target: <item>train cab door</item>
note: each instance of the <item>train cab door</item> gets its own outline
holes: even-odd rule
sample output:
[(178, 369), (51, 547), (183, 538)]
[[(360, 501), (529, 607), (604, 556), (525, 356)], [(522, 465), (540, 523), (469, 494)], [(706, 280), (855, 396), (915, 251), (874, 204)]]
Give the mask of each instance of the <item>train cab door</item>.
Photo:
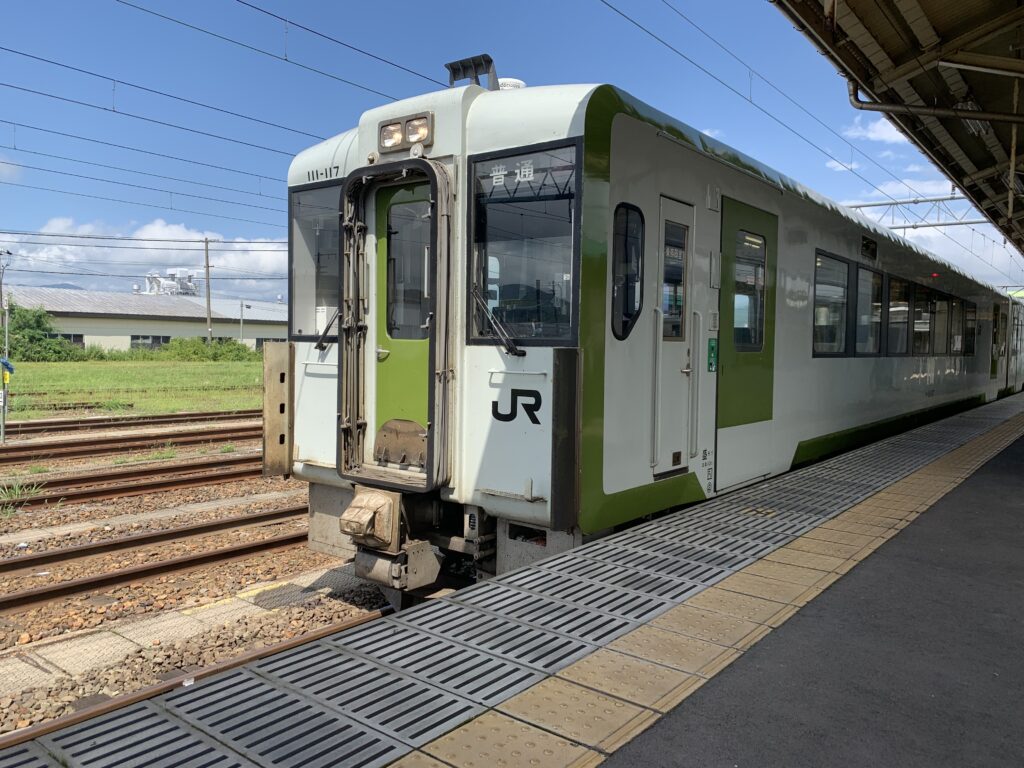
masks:
[(376, 432), (372, 445), (373, 461), (380, 465), (391, 465), (415, 470), (426, 466), (429, 417), (431, 306), (431, 215), (430, 190), (427, 182), (384, 188), (378, 191), (376, 208), (377, 244), (375, 307), (374, 392), (375, 413), (372, 417)]
[(688, 326), (689, 310), (689, 265), (694, 235), (694, 207), (662, 196), (660, 203), (660, 225), (658, 233), (658, 259), (655, 282), (659, 299), (653, 310), (656, 318), (653, 343), (655, 348), (652, 405), (651, 467), (656, 478), (687, 471), (691, 446), (691, 381), (693, 366), (691, 353), (692, 331)]

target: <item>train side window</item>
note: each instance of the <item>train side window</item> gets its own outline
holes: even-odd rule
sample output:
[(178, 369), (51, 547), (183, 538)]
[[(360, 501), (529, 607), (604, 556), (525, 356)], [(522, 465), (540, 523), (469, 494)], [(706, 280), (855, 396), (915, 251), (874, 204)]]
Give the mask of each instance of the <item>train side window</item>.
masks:
[(628, 337), (633, 326), (641, 313), (643, 301), (643, 273), (644, 219), (641, 211), (633, 205), (622, 203), (616, 207), (614, 219), (612, 261), (611, 327), (616, 338), (622, 340)]
[(892, 355), (904, 355), (908, 353), (908, 334), (910, 311), (910, 286), (906, 281), (895, 278), (889, 278), (889, 298), (888, 321), (887, 354)]
[[(289, 250), (290, 332), (292, 336), (317, 336), (324, 331), (338, 305), (339, 295), (339, 223), (340, 185), (290, 192), (291, 233)], [(332, 325), (336, 333), (336, 321)]]
[(951, 308), (950, 313), (950, 353), (956, 355), (963, 354), (964, 314), (963, 307), (963, 303), (960, 299), (952, 298), (950, 304)]
[(740, 230), (737, 233), (735, 262), (734, 321), (734, 346), (737, 352), (759, 352), (763, 349), (764, 329), (766, 242), (762, 236)]
[(847, 316), (849, 269), (847, 263), (818, 253), (816, 257), (813, 320), (813, 351), (815, 355), (842, 355), (846, 353), (847, 333)]
[(429, 334), (427, 320), (429, 312), (430, 246), (431, 236), (430, 203), (425, 201), (392, 204), (388, 209), (388, 218), (386, 308), (387, 335), (393, 339), (426, 339)]
[(664, 251), (663, 279), (662, 288), (663, 338), (671, 340), (685, 340), (685, 324), (683, 320), (685, 315), (686, 275), (686, 258), (688, 243), (688, 228), (684, 225), (666, 220), (663, 245)]
[(965, 302), (964, 315), (964, 331), (963, 354), (967, 356), (974, 356), (976, 347), (977, 311), (976, 306)]
[(860, 267), (858, 271), (857, 316), (857, 327), (856, 354), (861, 355), (877, 355), (880, 351), (882, 320), (882, 274)]
[(928, 355), (931, 350), (931, 324), (933, 309), (933, 302), (930, 291), (925, 286), (915, 285), (914, 290), (913, 313), (913, 354), (918, 355)]
[(947, 297), (934, 295), (933, 305), (934, 309), (932, 327), (932, 353), (938, 355), (944, 355), (948, 353), (949, 347), (950, 303)]

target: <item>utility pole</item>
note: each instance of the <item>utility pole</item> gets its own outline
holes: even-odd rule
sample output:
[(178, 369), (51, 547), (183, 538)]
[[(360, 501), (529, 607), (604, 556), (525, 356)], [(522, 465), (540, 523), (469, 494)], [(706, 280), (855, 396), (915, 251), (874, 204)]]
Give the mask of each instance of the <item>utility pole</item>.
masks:
[[(8, 303), (3, 291), (3, 282), (4, 274), (8, 265), (6, 260), (0, 259), (0, 305), (2, 305), (2, 317), (4, 332), (4, 350), (3, 354), (5, 363), (9, 362), (9, 326)], [(5, 369), (0, 368), (0, 379), (2, 383), (0, 409), (0, 444), (6, 444), (6, 419), (8, 407), (8, 387), (7, 383), (8, 377)], [(9, 250), (0, 252), (0, 256), (8, 256), (12, 255)]]
[(207, 344), (212, 344), (213, 338), (212, 320), (211, 299), (210, 276), (209, 247), (209, 239), (204, 237), (205, 278), (206, 317), (207, 327)]
[(244, 308), (251, 308), (251, 305), (244, 302), (244, 299), (240, 299), (240, 312), (239, 335), (239, 342), (243, 344), (243, 335), (244, 313)]

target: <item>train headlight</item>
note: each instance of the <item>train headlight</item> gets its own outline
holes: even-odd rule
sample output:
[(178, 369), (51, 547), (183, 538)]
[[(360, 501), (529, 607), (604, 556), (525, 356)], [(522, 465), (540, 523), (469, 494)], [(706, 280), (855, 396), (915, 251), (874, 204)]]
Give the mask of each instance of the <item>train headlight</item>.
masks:
[(382, 149), (391, 149), (399, 147), (402, 143), (403, 139), (403, 126), (401, 122), (396, 122), (383, 125), (380, 129), (380, 145)]
[(409, 119), (405, 124), (405, 136), (406, 140), (409, 144), (422, 143), (426, 143), (429, 137), (430, 131), (429, 119), (425, 116)]

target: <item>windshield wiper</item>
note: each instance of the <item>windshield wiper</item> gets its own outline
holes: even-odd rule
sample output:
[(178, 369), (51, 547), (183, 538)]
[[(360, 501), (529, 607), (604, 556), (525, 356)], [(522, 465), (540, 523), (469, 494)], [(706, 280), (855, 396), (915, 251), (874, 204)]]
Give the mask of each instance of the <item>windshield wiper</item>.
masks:
[(325, 350), (327, 345), (326, 340), (332, 327), (339, 317), (340, 312), (340, 308), (337, 308), (314, 345), (315, 350), (321, 351)]
[(507, 329), (501, 321), (494, 315), (480, 291), (478, 286), (474, 285), (472, 289), (472, 297), (488, 318), (495, 333), (496, 337), (500, 340), (508, 354), (514, 356), (525, 356), (525, 351), (521, 349), (516, 345)]

